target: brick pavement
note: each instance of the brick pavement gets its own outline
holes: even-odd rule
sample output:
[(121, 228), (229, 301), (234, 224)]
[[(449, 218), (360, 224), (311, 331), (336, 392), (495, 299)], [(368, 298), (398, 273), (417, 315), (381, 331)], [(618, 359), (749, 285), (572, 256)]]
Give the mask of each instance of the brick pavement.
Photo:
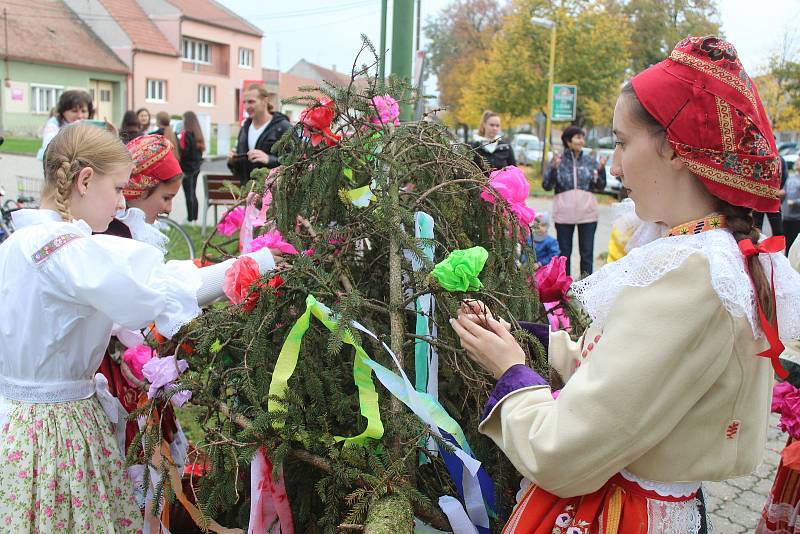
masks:
[(779, 454), (786, 442), (786, 436), (778, 428), (778, 416), (771, 413), (767, 444), (763, 463), (750, 475), (721, 482), (710, 482), (702, 484), (714, 534), (741, 534), (753, 532), (760, 518), (761, 512), (772, 484), (779, 459)]

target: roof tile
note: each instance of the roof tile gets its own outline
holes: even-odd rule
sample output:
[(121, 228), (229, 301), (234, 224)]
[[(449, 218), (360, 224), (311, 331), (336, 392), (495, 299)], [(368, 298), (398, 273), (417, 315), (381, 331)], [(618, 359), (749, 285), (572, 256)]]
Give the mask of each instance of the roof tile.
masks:
[(177, 51), (135, 0), (98, 0), (122, 28), (132, 41), (135, 50), (165, 55), (178, 56)]
[[(8, 21), (8, 54), (10, 58), (40, 63), (63, 65), (109, 72), (127, 73), (128, 69), (114, 53), (104, 45), (86, 25), (60, 0), (25, 0), (25, 2), (6, 5)], [(0, 25), (0, 36), (4, 26)]]
[(203, 23), (221, 27), (236, 31), (261, 37), (263, 33), (259, 28), (251, 24), (237, 14), (218, 3), (213, 0), (167, 0), (173, 5), (181, 11), (184, 17), (190, 19)]

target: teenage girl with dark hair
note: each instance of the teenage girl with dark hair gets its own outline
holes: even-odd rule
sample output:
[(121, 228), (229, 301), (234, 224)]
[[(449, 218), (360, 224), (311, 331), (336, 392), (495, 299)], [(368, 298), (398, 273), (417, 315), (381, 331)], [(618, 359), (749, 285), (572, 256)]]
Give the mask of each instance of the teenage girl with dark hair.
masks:
[(43, 130), (42, 137), (43, 135), (42, 145), (37, 155), (37, 159), (43, 159), (44, 152), (50, 142), (53, 138), (63, 126), (82, 120), (94, 118), (94, 109), (91, 96), (88, 92), (81, 90), (69, 90), (62, 93), (53, 115), (47, 121)]
[(202, 155), (206, 148), (204, 137), (197, 115), (191, 111), (186, 111), (183, 116), (183, 128), (181, 132), (179, 141), (180, 165), (184, 173), (183, 188), (187, 206), (187, 221), (196, 221), (198, 216), (198, 202), (196, 194), (197, 180), (202, 163)]

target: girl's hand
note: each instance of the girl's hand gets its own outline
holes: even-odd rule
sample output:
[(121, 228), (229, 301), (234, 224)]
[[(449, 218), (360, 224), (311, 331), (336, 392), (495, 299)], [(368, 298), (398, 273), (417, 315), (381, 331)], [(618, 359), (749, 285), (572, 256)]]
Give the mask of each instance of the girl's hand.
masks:
[(450, 319), (451, 325), (459, 337), (462, 346), (473, 360), (485, 370), (498, 379), (511, 367), (518, 364), (525, 364), (525, 354), (523, 350), (507, 329), (497, 320), (487, 317), (486, 322), (488, 329), (478, 325), (467, 314), (460, 314), (458, 319)]

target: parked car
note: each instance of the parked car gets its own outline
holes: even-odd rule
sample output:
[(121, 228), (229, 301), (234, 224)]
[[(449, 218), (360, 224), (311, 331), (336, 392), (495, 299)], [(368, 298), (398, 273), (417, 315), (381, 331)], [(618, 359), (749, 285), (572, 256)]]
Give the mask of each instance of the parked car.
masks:
[(783, 142), (778, 145), (778, 151), (779, 155), (783, 156), (790, 153), (797, 152), (800, 147), (798, 147), (798, 143), (794, 142)]
[[(543, 149), (543, 142), (537, 136), (529, 134), (518, 134), (514, 139), (512, 146), (518, 165), (529, 165), (541, 162)], [(547, 161), (552, 160), (552, 149), (549, 149)]]
[(800, 154), (797, 149), (795, 149), (788, 153), (782, 154), (782, 156), (786, 162), (789, 170), (793, 170)]
[(616, 176), (611, 175), (611, 169), (613, 161), (614, 149), (597, 149), (594, 154), (595, 158), (599, 161), (600, 157), (606, 157), (607, 159), (605, 167), (606, 173), (606, 185), (603, 193), (616, 196), (619, 196), (620, 192), (622, 189), (622, 183)]

